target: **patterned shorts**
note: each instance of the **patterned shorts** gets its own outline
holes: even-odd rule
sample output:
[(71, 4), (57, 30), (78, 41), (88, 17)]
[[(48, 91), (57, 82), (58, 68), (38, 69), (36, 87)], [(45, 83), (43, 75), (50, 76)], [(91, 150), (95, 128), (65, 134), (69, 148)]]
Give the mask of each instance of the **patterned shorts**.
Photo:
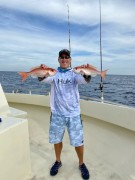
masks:
[(49, 142), (55, 144), (62, 142), (66, 126), (67, 128), (70, 140), (70, 144), (75, 147), (82, 146), (83, 144), (83, 130), (82, 121), (80, 115), (72, 117), (65, 117), (53, 114), (51, 114), (50, 121), (49, 138)]

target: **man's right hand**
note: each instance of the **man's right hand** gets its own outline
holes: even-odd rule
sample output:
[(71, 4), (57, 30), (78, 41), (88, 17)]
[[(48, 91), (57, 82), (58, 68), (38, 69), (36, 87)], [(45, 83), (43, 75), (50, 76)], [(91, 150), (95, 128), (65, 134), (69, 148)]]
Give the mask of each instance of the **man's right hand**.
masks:
[(41, 68), (45, 69), (48, 68), (45, 64), (41, 64), (41, 66), (40, 64)]
[[(41, 81), (50, 76), (49, 72), (47, 72), (44, 77), (38, 77), (38, 80)], [(49, 67), (43, 64), (42, 64), (39, 66), (43, 69), (45, 69)]]

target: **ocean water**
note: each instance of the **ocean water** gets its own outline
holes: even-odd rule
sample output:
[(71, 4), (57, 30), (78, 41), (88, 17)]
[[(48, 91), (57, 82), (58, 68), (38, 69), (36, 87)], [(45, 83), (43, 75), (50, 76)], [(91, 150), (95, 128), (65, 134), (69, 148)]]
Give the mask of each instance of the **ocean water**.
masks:
[[(105, 81), (104, 79), (103, 83), (104, 101), (110, 101), (112, 102), (130, 106), (135, 108), (135, 76), (131, 75), (107, 75)], [(27, 93), (27, 94), (31, 92), (33, 94), (38, 94), (45, 95), (49, 93), (50, 91), (50, 85), (43, 83), (39, 82), (36, 78), (28, 77), (28, 79), (24, 82), (22, 82), (20, 75), (16, 72), (10, 72), (0, 71), (0, 82), (2, 85), (4, 92), (6, 92), (10, 93), (14, 91), (16, 93)], [(84, 96), (88, 98), (95, 98), (100, 101), (100, 94), (101, 94), (99, 89), (100, 83), (100, 78), (101, 77), (97, 76), (96, 77), (92, 77), (91, 81), (89, 84), (85, 85), (79, 85), (79, 92), (81, 97), (84, 98)]]

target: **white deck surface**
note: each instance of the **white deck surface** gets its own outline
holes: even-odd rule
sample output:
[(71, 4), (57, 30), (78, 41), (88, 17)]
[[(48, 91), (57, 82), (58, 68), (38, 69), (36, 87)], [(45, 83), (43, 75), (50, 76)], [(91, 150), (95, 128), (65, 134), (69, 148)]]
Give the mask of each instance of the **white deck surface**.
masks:
[[(31, 132), (30, 131), (31, 136), (30, 139), (31, 159), (32, 164), (33, 178), (30, 179), (33, 180), (52, 180), (50, 179), (57, 180), (82, 180), (78, 166), (78, 159), (74, 149), (74, 147), (70, 146), (68, 137), (67, 132), (65, 135), (63, 145), (64, 143), (62, 154), (62, 164), (63, 164), (59, 171), (59, 172), (55, 177), (51, 177), (49, 173), (51, 167), (55, 159), (54, 150), (52, 145), (48, 143), (48, 127), (40, 127), (37, 123), (32, 120), (29, 120), (30, 124), (29, 124)], [(87, 144), (85, 146), (85, 162), (90, 172), (91, 176), (90, 180), (124, 180), (117, 174), (114, 171), (105, 161), (104, 164), (103, 164), (99, 157), (98, 157), (94, 154), (88, 151)], [(83, 125), (87, 127), (87, 122)], [(47, 129), (46, 130), (46, 134), (45, 132), (43, 128)]]

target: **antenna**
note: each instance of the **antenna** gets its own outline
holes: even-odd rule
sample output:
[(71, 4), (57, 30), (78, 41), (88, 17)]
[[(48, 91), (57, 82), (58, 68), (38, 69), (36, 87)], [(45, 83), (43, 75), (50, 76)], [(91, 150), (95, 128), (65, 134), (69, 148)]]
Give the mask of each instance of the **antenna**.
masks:
[(71, 49), (70, 36), (70, 26), (69, 13), (69, 5), (67, 3), (68, 13), (68, 23), (69, 35), (69, 50), (71, 54)]
[[(101, 0), (99, 0), (99, 5), (100, 19), (100, 59), (101, 73), (102, 71), (102, 31), (101, 22), (102, 24), (101, 19)], [(101, 96), (101, 100), (103, 101), (104, 100), (103, 93), (103, 80), (101, 76), (100, 86)]]

